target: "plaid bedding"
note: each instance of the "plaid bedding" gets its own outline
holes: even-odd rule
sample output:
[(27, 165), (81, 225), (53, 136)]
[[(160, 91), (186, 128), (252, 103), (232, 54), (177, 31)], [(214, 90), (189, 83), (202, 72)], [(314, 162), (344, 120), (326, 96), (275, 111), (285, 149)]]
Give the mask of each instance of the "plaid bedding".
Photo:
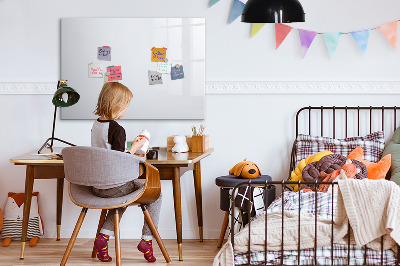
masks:
[[(336, 201), (336, 194), (317, 192), (317, 200), (315, 203), (315, 192), (295, 192), (289, 191), (284, 193), (283, 197), (278, 198), (268, 207), (267, 214), (275, 212), (282, 211), (282, 201), (284, 210), (296, 210), (300, 209), (301, 212), (313, 213), (327, 219), (332, 219), (332, 208), (335, 215)], [(334, 260), (332, 264), (331, 250), (331, 246), (328, 246), (316, 249), (317, 261), (317, 265), (349, 265), (347, 264), (348, 252), (348, 245), (333, 244), (333, 252)], [(365, 260), (366, 265), (381, 265), (381, 252), (362, 247), (358, 247), (354, 245), (350, 245), (350, 265), (364, 265)], [(284, 251), (283, 256), (283, 265), (298, 265), (298, 257), (300, 257), (300, 265), (314, 265), (314, 249), (305, 249), (300, 251), (300, 256), (298, 256), (297, 250), (288, 251)], [(281, 265), (281, 251), (267, 251), (267, 265)], [(250, 265), (264, 264), (265, 252), (250, 252)], [(385, 250), (383, 253), (383, 261), (384, 265), (395, 265), (396, 259), (394, 252), (391, 250)], [(248, 253), (235, 254), (235, 265), (248, 265)], [(253, 220), (258, 218), (261, 215), (265, 215), (265, 213), (255, 216)], [(366, 252), (366, 258), (363, 257)]]
[(296, 140), (295, 153), (295, 165), (298, 165), (301, 160), (307, 158), (307, 157), (324, 150), (328, 150), (347, 157), (350, 152), (358, 146), (362, 147), (364, 154), (364, 159), (368, 161), (375, 162), (380, 160), (384, 147), (384, 135), (383, 131), (377, 131), (379, 132), (372, 133), (363, 137), (354, 137), (342, 139), (335, 139), (327, 137), (314, 136), (299, 134)]
[[(347, 259), (348, 255), (347, 245), (333, 244), (333, 261), (332, 263), (331, 250), (331, 246), (317, 248), (316, 252), (317, 256), (317, 261), (316, 265), (324, 265), (329, 266), (334, 265), (381, 265), (381, 255), (379, 251), (361, 248), (354, 245), (350, 245), (350, 259), (349, 264)], [(300, 265), (314, 265), (314, 250), (312, 249), (300, 250)], [(283, 265), (298, 265), (298, 261), (297, 250), (295, 251), (284, 251), (283, 258)], [(280, 251), (271, 252), (267, 251), (267, 261), (266, 265), (281, 265), (281, 255)], [(250, 252), (250, 265), (264, 265), (265, 252)], [(383, 252), (383, 265), (396, 265), (395, 253), (391, 250), (387, 250)], [(243, 253), (235, 255), (235, 265), (248, 265), (248, 257), (247, 253)], [(366, 257), (364, 262), (364, 254), (366, 251)]]

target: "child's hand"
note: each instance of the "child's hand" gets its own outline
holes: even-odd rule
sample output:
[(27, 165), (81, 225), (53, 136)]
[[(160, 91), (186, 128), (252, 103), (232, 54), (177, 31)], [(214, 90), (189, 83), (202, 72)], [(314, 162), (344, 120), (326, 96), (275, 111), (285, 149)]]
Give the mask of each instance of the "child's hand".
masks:
[(149, 150), (148, 148), (145, 154), (135, 154), (137, 153), (133, 154), (140, 157), (146, 157), (147, 153), (148, 155)]
[(148, 148), (145, 154), (135, 154), (137, 153), (133, 154), (139, 157), (146, 157), (146, 156), (149, 151), (149, 150)]
[(132, 142), (131, 147), (129, 150), (129, 151), (131, 154), (135, 154), (136, 152), (137, 151), (144, 145), (147, 140), (144, 138), (142, 138), (136, 137), (134, 141)]

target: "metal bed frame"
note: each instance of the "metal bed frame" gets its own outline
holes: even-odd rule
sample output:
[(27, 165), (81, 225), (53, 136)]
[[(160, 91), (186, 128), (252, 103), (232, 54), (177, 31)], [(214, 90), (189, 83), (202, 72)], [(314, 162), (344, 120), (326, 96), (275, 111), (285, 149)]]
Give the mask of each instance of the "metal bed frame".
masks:
[[(336, 136), (336, 112), (340, 111), (344, 113), (344, 121), (345, 137), (348, 137), (348, 113), (351, 111), (357, 113), (357, 135), (360, 136), (360, 112), (365, 111), (369, 111), (369, 130), (372, 134), (373, 112), (381, 111), (381, 130), (384, 131), (385, 127), (385, 111), (389, 111), (393, 112), (394, 131), (396, 127), (397, 112), (400, 108), (396, 107), (371, 107), (373, 106), (365, 107), (347, 107), (338, 107), (334, 106), (330, 107), (302, 107), (296, 114), (296, 138), (299, 134), (299, 126), (300, 114), (304, 111), (308, 110), (308, 134), (311, 134), (312, 129), (311, 124), (311, 113), (314, 109), (320, 112), (320, 136), (324, 135), (324, 110), (332, 110), (333, 134), (334, 139)], [(243, 182), (235, 186), (231, 195), (235, 195), (236, 190), (240, 187), (247, 186), (263, 188), (265, 192), (266, 198), (268, 198), (268, 187), (272, 185), (281, 186), (282, 192), (282, 196), (285, 190), (290, 190), (289, 185), (295, 184), (300, 186), (302, 184), (311, 185), (315, 185), (314, 191), (317, 192), (318, 186), (326, 184), (332, 185), (332, 191), (338, 183), (336, 181), (328, 182), (323, 182), (317, 181), (313, 182), (295, 181), (253, 181), (251, 180)], [(258, 265), (272, 265), (267, 263), (267, 238), (268, 226), (267, 201), (264, 201), (265, 213), (265, 236), (264, 261)], [(232, 196), (231, 205), (231, 224), (230, 241), (234, 249), (234, 219), (235, 215), (234, 200)], [(331, 260), (333, 265), (334, 261), (333, 238), (333, 230), (334, 218), (333, 214), (334, 208), (334, 193), (332, 193), (332, 217), (331, 226), (332, 230), (331, 245)], [(282, 215), (282, 224), (280, 258), (280, 265), (284, 265), (283, 262), (284, 258), (283, 254), (284, 248), (284, 218)], [(251, 239), (251, 220), (250, 218), (248, 223), (249, 231), (249, 239), (247, 247), (247, 265), (251, 265), (251, 251), (250, 247)], [(318, 265), (316, 253), (317, 245), (317, 215), (315, 215), (315, 231), (313, 264), (306, 265)], [(290, 171), (296, 168), (295, 161), (296, 156), (295, 151), (296, 140), (292, 149), (290, 165)], [(349, 223), (347, 238), (347, 265), (350, 265), (350, 225)], [(300, 263), (300, 256), (301, 252), (300, 245), (301, 239), (299, 230), (298, 234), (297, 265), (305, 265)], [(384, 265), (383, 256), (383, 235), (381, 238), (381, 248), (380, 265)], [(400, 265), (400, 246), (397, 245), (398, 251), (395, 265)], [(366, 246), (363, 246), (364, 252), (364, 261), (363, 265), (367, 265), (367, 261)], [(315, 213), (317, 213), (317, 201), (318, 203), (317, 193), (315, 193)], [(298, 213), (299, 214), (298, 225), (300, 228), (300, 203)], [(282, 197), (282, 212), (284, 212), (284, 197)], [(299, 189), (299, 202), (301, 202), (301, 192)], [(253, 191), (250, 188), (250, 198), (252, 198)]]

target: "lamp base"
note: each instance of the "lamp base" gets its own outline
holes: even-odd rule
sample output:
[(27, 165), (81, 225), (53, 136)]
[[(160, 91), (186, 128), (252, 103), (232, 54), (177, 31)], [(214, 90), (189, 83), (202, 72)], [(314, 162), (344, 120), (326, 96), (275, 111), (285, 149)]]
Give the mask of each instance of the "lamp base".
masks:
[[(63, 143), (67, 144), (71, 146), (76, 146), (76, 145), (60, 139), (58, 138), (50, 137), (52, 138), (48, 138), (38, 151), (38, 154), (40, 154), (43, 149), (46, 148), (50, 148), (51, 152), (53, 152), (53, 147), (52, 149), (53, 143), (53, 141), (56, 140)], [(51, 144), (48, 143), (51, 141)]]

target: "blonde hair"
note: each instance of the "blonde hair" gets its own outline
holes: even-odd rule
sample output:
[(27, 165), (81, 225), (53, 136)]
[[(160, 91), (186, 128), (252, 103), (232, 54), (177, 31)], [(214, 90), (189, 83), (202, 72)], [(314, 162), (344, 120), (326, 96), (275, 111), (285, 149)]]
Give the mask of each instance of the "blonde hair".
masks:
[(116, 82), (106, 82), (103, 86), (98, 98), (97, 107), (96, 105), (95, 115), (103, 116), (109, 119), (114, 120), (118, 118), (120, 112), (126, 108), (129, 104), (133, 96), (131, 91), (124, 85), (120, 83)]

